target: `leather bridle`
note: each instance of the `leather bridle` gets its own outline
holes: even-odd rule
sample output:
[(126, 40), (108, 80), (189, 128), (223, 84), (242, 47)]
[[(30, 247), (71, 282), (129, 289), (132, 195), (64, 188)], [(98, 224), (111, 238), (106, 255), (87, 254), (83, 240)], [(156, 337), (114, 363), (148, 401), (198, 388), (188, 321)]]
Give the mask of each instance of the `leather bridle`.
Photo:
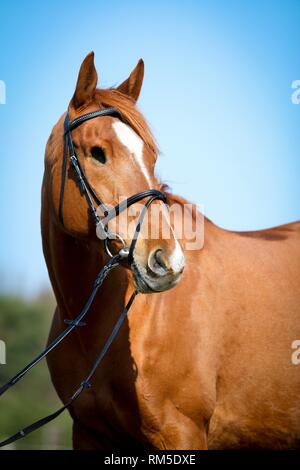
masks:
[[(70, 122), (67, 112), (64, 123), (64, 146), (60, 195), (59, 202), (59, 221), (64, 227), (63, 214), (63, 205), (68, 155), (70, 156), (70, 165), (74, 169), (81, 192), (86, 198), (92, 218), (104, 241), (104, 247), (109, 259), (105, 266), (101, 269), (96, 278), (90, 295), (86, 303), (78, 315), (72, 320), (66, 318), (65, 322), (68, 326), (36, 357), (5, 384), (0, 389), (0, 396), (24, 377), (26, 373), (30, 370), (53, 350), (77, 327), (85, 326), (83, 320), (89, 310), (99, 288), (110, 271), (117, 266), (126, 258), (130, 267), (133, 261), (133, 253), (145, 215), (151, 203), (158, 199), (166, 203), (166, 195), (157, 189), (149, 189), (131, 196), (110, 210), (97, 194), (90, 184), (83, 170), (75, 150), (71, 132), (81, 124), (91, 119), (102, 116), (109, 116), (121, 118), (119, 111), (113, 107), (109, 107), (82, 115)], [(78, 387), (63, 406), (53, 413), (24, 428), (0, 443), (0, 447), (6, 446), (38, 429), (56, 418), (76, 400), (85, 389), (91, 387), (91, 381), (100, 363), (103, 359), (124, 321), (139, 290), (134, 290), (126, 305), (122, 311), (110, 335), (91, 368), (89, 372), (81, 382)], [(129, 248), (125, 246), (124, 240), (117, 234), (110, 233), (107, 223), (133, 204), (147, 198), (138, 219)], [(108, 243), (111, 238), (116, 238), (122, 241), (122, 247), (116, 255), (111, 254)], [(95, 203), (100, 206), (103, 213), (103, 219), (98, 214)]]
[[(69, 152), (70, 158), (70, 164), (74, 170), (81, 192), (86, 198), (92, 218), (96, 226), (97, 234), (101, 234), (104, 241), (105, 252), (112, 258), (112, 254), (109, 249), (108, 244), (110, 239), (117, 239), (121, 241), (123, 246), (121, 253), (122, 257), (126, 257), (129, 265), (133, 262), (133, 254), (142, 221), (148, 208), (153, 201), (159, 199), (166, 203), (166, 195), (157, 189), (148, 189), (133, 195), (123, 201), (112, 209), (108, 208), (98, 195), (89, 182), (83, 170), (75, 150), (72, 138), (72, 131), (83, 123), (94, 118), (104, 116), (109, 116), (121, 118), (120, 114), (117, 109), (110, 107), (99, 110), (82, 115), (70, 122), (68, 113), (66, 113), (64, 124), (64, 150), (62, 166), (61, 188), (59, 202), (59, 221), (63, 225), (63, 200), (65, 185), (67, 165), (67, 157)], [(108, 229), (108, 222), (130, 206), (146, 198), (148, 198), (140, 215), (131, 243), (130, 248), (126, 248), (125, 242), (119, 234), (111, 233)], [(103, 213), (104, 218), (100, 218), (94, 200)]]

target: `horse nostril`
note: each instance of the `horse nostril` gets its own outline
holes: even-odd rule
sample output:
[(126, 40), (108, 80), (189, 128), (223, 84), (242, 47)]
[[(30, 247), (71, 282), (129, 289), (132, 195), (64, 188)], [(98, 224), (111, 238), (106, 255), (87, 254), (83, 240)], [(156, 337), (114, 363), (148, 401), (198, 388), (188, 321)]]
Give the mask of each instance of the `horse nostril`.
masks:
[(168, 265), (161, 249), (158, 249), (150, 255), (148, 263), (149, 267), (153, 273), (154, 273), (160, 276), (166, 275), (169, 269)]
[(166, 270), (168, 269), (168, 267), (164, 258), (162, 250), (158, 249), (154, 254), (154, 257), (157, 264), (161, 267)]

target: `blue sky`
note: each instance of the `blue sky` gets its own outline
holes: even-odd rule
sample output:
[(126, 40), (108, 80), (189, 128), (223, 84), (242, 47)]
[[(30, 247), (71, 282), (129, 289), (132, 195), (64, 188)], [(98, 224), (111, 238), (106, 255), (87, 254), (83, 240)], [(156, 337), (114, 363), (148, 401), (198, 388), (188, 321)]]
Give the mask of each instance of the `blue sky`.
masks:
[(300, 106), (291, 103), (292, 82), (300, 78), (300, 1), (148, 1), (60, 1), (28, 2), (9, 1), (0, 3), (0, 80), (6, 81), (7, 103), (0, 106), (0, 207), (1, 221), (0, 244), (0, 289), (32, 294), (48, 286), (48, 278), (42, 253), (39, 222), (40, 210), (40, 191), (45, 143), (53, 125), (66, 107), (73, 92), (80, 63), (89, 50), (95, 50), (100, 87), (111, 86), (125, 79), (140, 57), (145, 59), (145, 79), (139, 105), (151, 125), (163, 153), (158, 162), (157, 172), (177, 192), (198, 203), (204, 204), (206, 214), (216, 223), (228, 229), (249, 230), (272, 226), (300, 219)]

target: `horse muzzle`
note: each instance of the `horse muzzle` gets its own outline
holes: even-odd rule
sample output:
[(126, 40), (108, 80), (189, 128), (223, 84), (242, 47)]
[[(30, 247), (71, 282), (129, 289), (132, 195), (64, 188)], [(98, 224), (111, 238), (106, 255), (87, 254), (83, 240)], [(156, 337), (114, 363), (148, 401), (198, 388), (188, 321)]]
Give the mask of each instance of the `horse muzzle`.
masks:
[(141, 260), (138, 255), (134, 255), (132, 265), (131, 265), (134, 278), (135, 287), (142, 293), (161, 292), (168, 290), (176, 286), (182, 278), (185, 262), (184, 255), (179, 243), (173, 253), (169, 257), (164, 250), (160, 248), (153, 250), (149, 255), (146, 263)]

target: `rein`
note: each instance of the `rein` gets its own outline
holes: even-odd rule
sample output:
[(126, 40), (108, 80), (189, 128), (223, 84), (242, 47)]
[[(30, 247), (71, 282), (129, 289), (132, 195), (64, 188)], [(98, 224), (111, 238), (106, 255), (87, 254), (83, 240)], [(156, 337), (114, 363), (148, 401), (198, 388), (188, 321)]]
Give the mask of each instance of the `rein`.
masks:
[[(38, 355), (5, 384), (0, 387), (0, 396), (22, 379), (31, 369), (51, 352), (77, 327), (85, 327), (84, 319), (90, 308), (98, 290), (111, 270), (120, 265), (125, 258), (130, 267), (133, 261), (133, 254), (143, 221), (149, 207), (153, 201), (158, 199), (166, 203), (166, 196), (160, 190), (151, 189), (140, 192), (131, 196), (113, 208), (109, 210), (90, 184), (81, 166), (73, 144), (71, 132), (81, 124), (91, 119), (102, 116), (109, 116), (121, 118), (118, 110), (112, 107), (102, 109), (82, 115), (70, 122), (67, 112), (64, 124), (64, 148), (62, 166), (61, 188), (59, 202), (59, 220), (63, 227), (63, 200), (66, 176), (68, 153), (70, 157), (70, 165), (74, 170), (81, 193), (85, 196), (92, 217), (96, 226), (97, 234), (100, 233), (104, 241), (104, 249), (110, 259), (97, 275), (90, 295), (80, 313), (72, 320), (67, 319), (63, 320), (68, 326)], [(134, 290), (128, 302), (122, 311), (111, 333), (104, 346), (96, 358), (89, 372), (80, 383), (75, 391), (63, 405), (56, 411), (36, 421), (10, 437), (0, 442), (0, 448), (8, 445), (38, 429), (55, 419), (75, 401), (84, 390), (92, 386), (91, 381), (97, 369), (107, 352), (121, 327), (139, 290)], [(133, 204), (147, 198), (138, 219), (133, 237), (128, 249), (120, 235), (111, 233), (108, 228), (107, 223)], [(114, 238), (119, 239), (123, 246), (116, 255), (112, 254), (108, 246), (109, 240)], [(104, 218), (99, 217), (94, 201), (103, 210)]]

